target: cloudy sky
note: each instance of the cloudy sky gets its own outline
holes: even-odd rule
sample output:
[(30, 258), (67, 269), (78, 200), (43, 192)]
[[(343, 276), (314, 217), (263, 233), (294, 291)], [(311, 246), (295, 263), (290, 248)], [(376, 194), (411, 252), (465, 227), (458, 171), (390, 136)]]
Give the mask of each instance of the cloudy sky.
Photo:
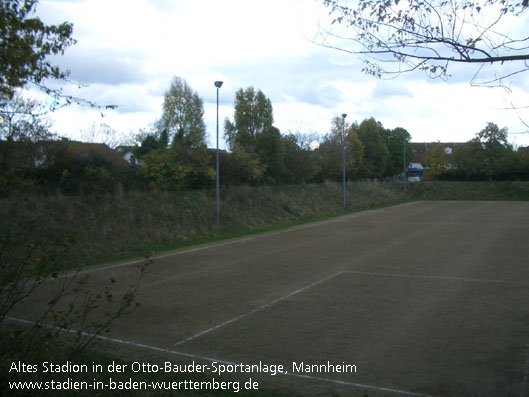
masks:
[[(447, 81), (431, 80), (419, 72), (391, 80), (379, 80), (361, 73), (362, 63), (358, 57), (318, 46), (312, 42), (320, 26), (327, 23), (327, 10), (316, 0), (40, 0), (36, 13), (47, 23), (73, 22), (76, 43), (54, 62), (71, 71), (71, 79), (87, 85), (80, 90), (69, 87), (77, 95), (103, 104), (116, 104), (118, 109), (105, 112), (104, 119), (97, 111), (73, 106), (53, 113), (55, 131), (60, 135), (78, 139), (94, 125), (106, 124), (125, 136), (149, 127), (160, 116), (163, 97), (173, 76), (181, 76), (203, 98), (209, 146), (214, 147), (216, 124), (216, 90), (213, 84), (217, 79), (225, 82), (220, 92), (220, 125), (225, 117), (233, 118), (234, 93), (240, 88), (252, 86), (263, 91), (273, 104), (275, 124), (282, 132), (328, 133), (332, 117), (347, 113), (347, 121), (360, 121), (373, 116), (387, 128), (403, 127), (409, 131), (416, 142), (430, 141), (461, 142), (470, 139), (490, 121), (509, 129), (509, 140), (516, 145), (529, 145), (529, 130), (519, 119), (529, 122), (529, 109), (507, 110), (513, 106), (522, 107), (529, 105), (529, 73), (516, 76), (511, 85), (511, 90), (471, 87), (469, 81), (475, 72), (475, 67), (457, 67), (452, 70), (454, 77)], [(529, 19), (527, 12), (515, 22), (521, 26), (528, 26)]]

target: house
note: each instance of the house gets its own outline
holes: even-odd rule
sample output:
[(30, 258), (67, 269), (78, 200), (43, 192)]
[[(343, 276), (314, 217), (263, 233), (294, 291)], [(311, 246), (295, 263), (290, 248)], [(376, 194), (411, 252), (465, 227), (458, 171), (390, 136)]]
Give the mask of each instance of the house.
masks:
[[(429, 149), (429, 146), (433, 143), (418, 143), (410, 142), (411, 145), (414, 151), (414, 156), (411, 163), (408, 167), (407, 173), (407, 177), (408, 181), (418, 181), (422, 180), (424, 171), (426, 167), (424, 163), (424, 160)], [(437, 142), (444, 146), (444, 150), (448, 157), (448, 163), (446, 166), (447, 170), (453, 168), (453, 163), (452, 159), (454, 150), (458, 146), (463, 144), (461, 143), (447, 143)]]
[(136, 166), (141, 164), (140, 160), (137, 158), (135, 154), (136, 146), (126, 146), (122, 145), (124, 146), (118, 146), (116, 147), (116, 151), (120, 153), (123, 159), (133, 166)]

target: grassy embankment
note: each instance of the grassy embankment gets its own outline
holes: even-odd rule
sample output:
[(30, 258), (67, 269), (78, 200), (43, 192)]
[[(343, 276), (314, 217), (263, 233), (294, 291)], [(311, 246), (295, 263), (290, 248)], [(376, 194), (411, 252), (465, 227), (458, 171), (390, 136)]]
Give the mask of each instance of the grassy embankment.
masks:
[[(340, 215), (351, 212), (395, 204), (403, 201), (402, 185), (390, 183), (362, 182), (348, 184), (346, 211), (342, 207), (341, 183), (329, 183), (308, 185), (249, 187), (231, 187), (221, 191), (221, 232), (215, 230), (215, 190), (175, 192), (133, 192), (114, 195), (92, 196), (69, 196), (53, 195), (44, 197), (6, 198), (0, 200), (0, 218), (13, 220), (14, 208), (18, 211), (15, 219), (29, 239), (38, 240), (38, 233), (46, 233), (57, 237), (74, 236), (77, 243), (72, 246), (68, 254), (68, 262), (73, 267), (120, 260), (140, 255), (146, 252), (158, 252), (184, 246), (260, 232)], [(519, 182), (472, 182), (425, 182), (408, 185), (408, 200), (529, 200), (529, 183)]]
[(529, 201), (529, 182), (448, 182), (443, 181), (435, 182), (431, 182), (425, 182), (408, 184), (409, 198), (415, 200), (473, 200), (496, 201)]

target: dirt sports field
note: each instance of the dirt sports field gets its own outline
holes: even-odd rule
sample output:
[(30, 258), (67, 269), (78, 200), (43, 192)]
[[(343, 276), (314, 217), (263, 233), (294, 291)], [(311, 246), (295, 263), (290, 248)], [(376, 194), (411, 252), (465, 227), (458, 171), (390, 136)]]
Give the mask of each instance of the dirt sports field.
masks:
[[(359, 213), (290, 229), (161, 255), (150, 267), (140, 289), (141, 307), (113, 325), (103, 344), (132, 360), (208, 365), (212, 370), (212, 363), (282, 365), (288, 373), (274, 376), (264, 373), (239, 373), (228, 375), (224, 379), (245, 381), (250, 377), (259, 382), (259, 387), (295, 395), (391, 396), (405, 395), (464, 396), (529, 396), (529, 202), (414, 202), (392, 207)], [(135, 263), (128, 263), (98, 268), (89, 273), (96, 282), (113, 276), (127, 286), (137, 272)], [(28, 306), (16, 315), (30, 320), (35, 305)]]

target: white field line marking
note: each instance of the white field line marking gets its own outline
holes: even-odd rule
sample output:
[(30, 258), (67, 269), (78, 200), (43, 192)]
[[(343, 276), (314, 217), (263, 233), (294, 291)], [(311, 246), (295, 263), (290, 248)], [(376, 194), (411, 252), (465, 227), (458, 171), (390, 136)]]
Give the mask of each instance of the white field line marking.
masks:
[[(227, 365), (234, 365), (244, 364), (203, 356), (171, 350), (164, 348), (143, 344), (120, 339), (107, 337), (100, 335), (95, 335), (84, 332), (80, 332), (81, 336), (90, 337), (103, 341), (131, 346), (138, 348), (150, 350), (167, 354), (179, 356), (192, 359), (210, 362), (214, 362)], [(330, 383), (357, 388), (373, 390), (408, 396), (419, 397), (431, 397), (433, 396), (383, 387), (376, 386), (344, 381), (333, 379), (318, 377), (287, 372), (282, 373), (278, 372), (277, 375), (287, 376), (315, 381)], [(31, 321), (6, 316), (5, 319), (10, 321), (22, 323), (28, 325), (36, 325)], [(75, 330), (66, 330), (54, 327), (58, 330), (65, 333), (80, 334)]]
[[(361, 211), (341, 216), (326, 220), (314, 222), (302, 225), (295, 226), (282, 230), (254, 235), (254, 236), (226, 241), (193, 248), (179, 250), (155, 256), (147, 259), (154, 260), (210, 249), (233, 244), (243, 243), (252, 240), (289, 232), (306, 229), (329, 223), (343, 222), (348, 219), (376, 212), (382, 212), (392, 208), (412, 205), (418, 203), (418, 201), (414, 201), (377, 209)], [(97, 267), (77, 272), (72, 272), (64, 274), (56, 278), (64, 278), (74, 274), (78, 275), (127, 266), (144, 262), (146, 258), (105, 266)]]
[(529, 285), (528, 281), (505, 280), (491, 279), (470, 278), (464, 277), (441, 276), (437, 275), (417, 275), (409, 274), (387, 273), (372, 272), (358, 271), (345, 271), (341, 273), (348, 273), (352, 274), (372, 276), (391, 277), (401, 278), (422, 279), (438, 280), (471, 282), (486, 283), (506, 284), (519, 285)]
[(260, 311), (291, 297), (304, 291), (315, 286), (325, 282), (344, 273), (346, 273), (342, 271), (312, 283), (296, 290), (288, 294), (265, 304), (250, 311), (223, 322), (215, 326), (200, 332), (194, 335), (180, 341), (174, 344), (173, 346), (177, 346), (180, 345), (209, 333), (227, 325), (235, 322)]

